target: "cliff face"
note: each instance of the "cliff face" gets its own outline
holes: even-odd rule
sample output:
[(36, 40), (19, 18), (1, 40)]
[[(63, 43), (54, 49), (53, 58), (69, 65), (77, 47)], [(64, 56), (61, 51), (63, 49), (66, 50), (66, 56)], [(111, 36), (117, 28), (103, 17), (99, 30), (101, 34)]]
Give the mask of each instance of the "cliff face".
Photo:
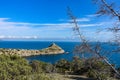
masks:
[(0, 54), (13, 55), (15, 54), (21, 56), (27, 56), (40, 55), (54, 54), (63, 54), (65, 51), (60, 47), (54, 43), (52, 44), (47, 48), (46, 48), (39, 50), (34, 50), (20, 49), (5, 49), (1, 48), (0, 50)]

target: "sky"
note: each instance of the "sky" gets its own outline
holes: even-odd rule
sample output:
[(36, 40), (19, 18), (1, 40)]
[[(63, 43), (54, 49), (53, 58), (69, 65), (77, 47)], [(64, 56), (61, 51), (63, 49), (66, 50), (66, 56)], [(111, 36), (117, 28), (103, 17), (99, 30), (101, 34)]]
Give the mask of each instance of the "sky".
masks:
[[(99, 34), (97, 33), (98, 31), (103, 29), (103, 27), (105, 28), (108, 26), (112, 25), (114, 19), (110, 19), (103, 17), (96, 17), (96, 14), (95, 14), (98, 9), (98, 6), (94, 4), (93, 3), (91, 0), (0, 0), (0, 39), (3, 40), (29, 40), (49, 40), (70, 41), (75, 41), (77, 37), (72, 29), (73, 29), (74, 25), (70, 24), (70, 19), (68, 15), (67, 14), (67, 7), (69, 6), (71, 9), (73, 13), (77, 18), (78, 24), (80, 26), (80, 30), (81, 32), (86, 38), (87, 39), (91, 41), (99, 40), (101, 41), (105, 41), (111, 38), (110, 36), (113, 35), (111, 32), (105, 31), (100, 32)], [(114, 0), (117, 2), (118, 2), (118, 0)]]

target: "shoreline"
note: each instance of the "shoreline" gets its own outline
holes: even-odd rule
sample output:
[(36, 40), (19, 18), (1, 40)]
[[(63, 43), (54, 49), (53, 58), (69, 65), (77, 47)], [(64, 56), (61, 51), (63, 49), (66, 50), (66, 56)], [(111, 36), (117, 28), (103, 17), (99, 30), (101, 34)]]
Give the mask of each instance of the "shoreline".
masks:
[(65, 52), (63, 49), (54, 43), (51, 44), (51, 45), (46, 48), (38, 50), (26, 49), (12, 49), (8, 48), (10, 49), (4, 48), (0, 48), (0, 56), (1, 54), (10, 55), (16, 55), (24, 57), (34, 56), (41, 55), (46, 55), (59, 54), (64, 54)]

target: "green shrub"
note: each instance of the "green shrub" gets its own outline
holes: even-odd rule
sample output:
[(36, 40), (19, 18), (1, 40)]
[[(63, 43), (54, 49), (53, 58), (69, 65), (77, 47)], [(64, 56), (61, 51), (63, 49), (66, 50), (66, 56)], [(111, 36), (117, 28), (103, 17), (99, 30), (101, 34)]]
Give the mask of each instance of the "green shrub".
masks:
[(55, 65), (57, 69), (57, 72), (65, 73), (65, 71), (69, 71), (71, 67), (71, 66), (70, 62), (64, 59), (61, 60), (58, 61), (58, 63), (57, 61)]
[(14, 78), (20, 75), (27, 75), (31, 74), (31, 71), (32, 69), (29, 65), (28, 61), (23, 58), (19, 57), (15, 55), (11, 56), (7, 55), (0, 55), (0, 80), (14, 80)]
[(32, 71), (36, 73), (48, 72), (52, 72), (53, 68), (53, 65), (51, 64), (40, 61), (35, 60), (31, 62)]
[(83, 60), (77, 57), (74, 57), (73, 61), (70, 62), (64, 59), (60, 60), (55, 64), (57, 71), (57, 72), (64, 73), (67, 71), (71, 71), (72, 74), (85, 75), (89, 77), (101, 80), (107, 80), (110, 76), (111, 78), (111, 72), (112, 74), (111, 69), (105, 62), (100, 59), (94, 58), (83, 59)]
[(99, 80), (108, 80), (108, 79), (111, 75), (111, 68), (105, 63), (101, 60), (98, 60), (94, 58), (86, 60), (86, 64), (84, 65), (87, 65), (88, 68), (87, 75), (89, 77), (95, 78)]
[(93, 69), (89, 69), (87, 73), (87, 76), (93, 78), (97, 79), (98, 80), (109, 80), (108, 77), (109, 79), (110, 75), (103, 72), (99, 72), (99, 71)]
[(76, 57), (74, 57), (73, 61), (71, 63), (71, 69), (74, 73), (75, 74), (80, 74), (82, 70), (80, 69), (83, 69), (84, 65), (82, 60), (80, 58)]
[(53, 72), (54, 68), (54, 66), (52, 64), (48, 63), (47, 64), (43, 66), (43, 68), (44, 72), (49, 73)]

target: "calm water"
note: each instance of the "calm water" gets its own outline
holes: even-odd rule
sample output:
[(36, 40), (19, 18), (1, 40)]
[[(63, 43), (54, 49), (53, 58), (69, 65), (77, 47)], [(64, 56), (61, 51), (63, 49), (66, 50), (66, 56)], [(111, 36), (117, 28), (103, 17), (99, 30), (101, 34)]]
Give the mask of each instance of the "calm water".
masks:
[[(73, 50), (75, 46), (76, 45), (80, 43), (77, 42), (54, 42), (61, 47), (67, 52), (69, 52), (69, 54), (65, 54), (53, 55), (45, 55), (35, 56), (27, 57), (28, 60), (41, 60), (47, 62), (54, 63), (59, 60), (62, 59), (72, 60), (73, 56), (74, 56), (73, 51)], [(23, 41), (1, 41), (0, 44), (0, 48), (8, 48), (23, 49), (38, 49), (47, 48), (51, 43), (52, 45), (52, 42), (48, 42), (40, 41), (41, 42), (34, 41), (36, 42), (28, 41), (29, 42)]]
[[(72, 57), (76, 55), (74, 54), (73, 53), (73, 52), (75, 45), (81, 44), (78, 42), (54, 42), (61, 47), (67, 52), (70, 52), (67, 54), (51, 55), (45, 55), (35, 56), (27, 57), (28, 60), (41, 60), (47, 62), (54, 63), (59, 60), (62, 59), (66, 59), (70, 61), (74, 58)], [(23, 49), (40, 49), (48, 47), (52, 42), (48, 42), (40, 41), (39, 42), (35, 41), (0, 41), (0, 48), (8, 48)], [(120, 65), (120, 53), (116, 53), (118, 54), (112, 54), (107, 56), (110, 57), (110, 61), (118, 66)], [(105, 49), (110, 51), (111, 50), (115, 47), (111, 46), (113, 47), (108, 47), (108, 45), (104, 44), (102, 47)]]

